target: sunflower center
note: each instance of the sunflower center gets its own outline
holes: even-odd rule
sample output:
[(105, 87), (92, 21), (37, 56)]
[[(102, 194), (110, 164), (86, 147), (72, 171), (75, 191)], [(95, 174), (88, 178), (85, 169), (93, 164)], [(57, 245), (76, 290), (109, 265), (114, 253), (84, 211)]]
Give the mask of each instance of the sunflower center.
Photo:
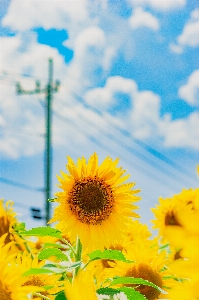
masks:
[(3, 286), (2, 282), (1, 281), (0, 279), (0, 300), (12, 300), (11, 296), (11, 292), (9, 290), (7, 286)]
[(83, 223), (95, 225), (100, 224), (104, 221), (109, 217), (113, 210), (114, 199), (113, 195), (112, 190), (108, 184), (104, 182), (105, 181), (96, 177), (92, 178), (90, 177), (77, 180), (74, 185), (69, 194), (68, 202), (70, 209), (77, 218), (79, 220)]
[[(129, 270), (128, 271), (125, 276), (128, 277), (143, 278), (141, 279), (147, 280), (153, 283), (159, 287), (162, 288), (162, 284), (163, 285), (161, 277), (159, 273), (151, 268), (151, 267), (145, 264), (138, 264), (140, 265), (134, 267)], [(154, 300), (159, 297), (160, 292), (154, 288), (150, 286), (145, 285), (141, 285), (135, 288), (138, 291), (143, 295), (149, 300)], [(130, 284), (126, 284), (126, 286), (130, 286), (135, 287), (135, 285)]]
[[(29, 280), (24, 283), (23, 286), (36, 286), (40, 287), (45, 286), (45, 281), (43, 280), (38, 276), (32, 275), (34, 276), (31, 276)], [(40, 292), (43, 296), (47, 296), (49, 294), (46, 292)], [(33, 296), (32, 300), (33, 299), (38, 298), (37, 296)], [(1, 300), (1, 297), (0, 299)]]
[(175, 212), (168, 212), (165, 217), (165, 225), (167, 226), (171, 225), (169, 226), (181, 226), (181, 225), (178, 221), (174, 213)]

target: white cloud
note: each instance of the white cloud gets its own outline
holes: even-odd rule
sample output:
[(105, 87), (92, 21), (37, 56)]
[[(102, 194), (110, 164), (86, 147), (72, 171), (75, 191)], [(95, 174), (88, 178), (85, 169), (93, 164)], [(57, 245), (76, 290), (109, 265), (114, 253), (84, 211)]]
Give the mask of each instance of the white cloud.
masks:
[[(63, 58), (58, 54), (57, 50), (45, 45), (40, 45), (36, 43), (34, 34), (29, 34), (29, 43), (24, 43), (24, 36), (28, 36), (19, 34), (19, 35), (12, 37), (0, 37), (1, 49), (1, 84), (2, 82), (1, 92), (0, 109), (3, 117), (0, 140), (1, 145), (0, 149), (1, 155), (15, 157), (37, 154), (44, 148), (44, 141), (41, 137), (44, 132), (44, 110), (39, 103), (38, 98), (45, 99), (45, 94), (43, 93), (37, 96), (25, 95), (16, 95), (16, 89), (15, 85), (17, 81), (20, 81), (23, 89), (27, 90), (31, 90), (35, 89), (35, 80), (40, 80), (42, 89), (46, 86), (48, 75), (48, 57), (52, 57), (56, 65), (55, 72), (55, 76), (64, 74), (64, 67)], [(20, 75), (27, 72), (32, 76), (28, 79)]]
[[(44, 93), (37, 96), (25, 95), (17, 96), (15, 92), (15, 82), (20, 81), (23, 89), (27, 90), (31, 90), (35, 89), (35, 80), (41, 80), (41, 88), (45, 88), (48, 77), (48, 57), (53, 58), (54, 64), (54, 80), (59, 79), (61, 82), (59, 93), (55, 94), (53, 104), (54, 108), (64, 116), (64, 114), (70, 117), (74, 124), (81, 124), (79, 117), (75, 110), (77, 108), (66, 109), (69, 103), (75, 101), (67, 96), (74, 92), (81, 94), (87, 86), (98, 83), (102, 78), (104, 79), (110, 67), (113, 55), (113, 49), (107, 45), (105, 34), (100, 28), (94, 27), (85, 29), (75, 38), (74, 57), (70, 65), (66, 65), (63, 58), (55, 48), (37, 43), (35, 34), (31, 32), (24, 32), (14, 36), (0, 38), (1, 48), (1, 71), (0, 75), (3, 81), (1, 92), (5, 98), (1, 98), (0, 107), (3, 117), (0, 121), (1, 125), (0, 130), (1, 155), (13, 157), (17, 157), (36, 154), (43, 150), (44, 144), (44, 140), (33, 135), (34, 131), (39, 134), (44, 134), (45, 129), (44, 118), (44, 112), (38, 101), (38, 98), (45, 99)], [(53, 126), (53, 142), (55, 146), (64, 145), (69, 142), (73, 145), (79, 146), (82, 143), (86, 143), (87, 135), (83, 136), (74, 129), (65, 130), (63, 121), (55, 116), (55, 123)], [(28, 79), (20, 74), (29, 73), (30, 77)], [(60, 98), (64, 104), (65, 108), (59, 106)], [(83, 128), (85, 125), (79, 126)]]
[[(139, 91), (135, 82), (131, 79), (126, 79), (119, 76), (109, 77), (104, 87), (92, 89), (85, 94), (86, 102), (99, 109), (106, 110), (111, 115), (113, 112), (114, 105), (118, 104), (121, 109), (121, 114), (113, 114), (115, 120), (119, 120), (122, 121), (116, 125), (129, 131), (130, 131), (133, 137), (149, 141), (151, 139), (155, 140), (166, 147), (187, 147), (199, 149), (199, 113), (191, 113), (187, 118), (172, 120), (169, 115), (160, 116), (160, 97), (151, 91)], [(122, 107), (125, 95), (129, 96), (131, 103), (126, 111), (123, 111)], [(118, 103), (117, 93), (121, 96)], [(112, 124), (113, 120), (109, 120)]]
[(135, 6), (138, 5), (145, 5), (150, 7), (156, 10), (164, 11), (168, 11), (174, 9), (178, 9), (183, 8), (186, 4), (186, 0), (129, 0), (129, 2)]
[(105, 79), (108, 73), (112, 63), (115, 54), (115, 50), (109, 43), (105, 34), (103, 30), (98, 27), (88, 27), (80, 32), (77, 36), (74, 43), (74, 56), (70, 66), (69, 67), (70, 76), (74, 77), (76, 81), (80, 83), (81, 79), (81, 85), (88, 86), (96, 86), (101, 81)]
[(129, 19), (129, 23), (131, 27), (131, 28), (136, 29), (140, 27), (146, 27), (156, 31), (157, 30), (159, 29), (159, 23), (158, 19), (151, 14), (151, 13), (144, 11), (141, 7), (137, 7), (136, 9), (135, 7), (133, 14)]
[(198, 149), (199, 151), (199, 113), (197, 112), (192, 112), (187, 118), (174, 120), (170, 120), (170, 117), (164, 119), (161, 123), (161, 128), (162, 134), (164, 137), (164, 146), (169, 147), (174, 147), (178, 148), (178, 147)]
[(190, 104), (194, 106), (199, 106), (199, 69), (197, 70), (196, 70), (190, 75), (186, 84), (180, 87), (179, 92), (178, 90), (179, 97), (186, 101)]
[(136, 83), (132, 80), (130, 79), (126, 79), (120, 76), (116, 76), (112, 77), (109, 77), (106, 82), (106, 85), (102, 88), (95, 88), (90, 90), (86, 93), (84, 97), (87, 103), (99, 109), (107, 110), (112, 108), (116, 103), (117, 107), (122, 106), (123, 99), (122, 98), (118, 98), (116, 99), (115, 97), (118, 92), (124, 95), (129, 95), (131, 99), (132, 98), (133, 98), (137, 91), (137, 87)]
[(170, 45), (170, 49), (174, 52), (178, 53), (182, 53), (183, 49), (185, 46), (194, 47), (198, 47), (199, 45), (199, 9), (195, 9), (191, 14), (191, 16), (187, 23), (185, 25), (183, 29), (181, 34), (177, 37), (177, 44), (172, 44)]
[(183, 47), (180, 45), (176, 45), (178, 44), (171, 43), (169, 46), (170, 50), (175, 53), (177, 54), (181, 54), (183, 51)]
[(135, 98), (133, 108), (131, 114), (131, 130), (136, 138), (144, 139), (148, 139), (152, 136), (158, 136), (159, 132), (158, 131), (158, 126), (160, 119), (160, 97), (152, 92), (150, 91), (144, 91), (138, 93)]
[(19, 0), (12, 0), (9, 6), (8, 14), (4, 18), (2, 24), (10, 27), (14, 30), (24, 31), (36, 27), (42, 27), (46, 29), (54, 28), (61, 29), (73, 24), (76, 23), (76, 24), (84, 22), (88, 17), (87, 9), (88, 1), (84, 0), (79, 1), (77, 0), (58, 0), (42, 0), (38, 1), (34, 0), (23, 1)]

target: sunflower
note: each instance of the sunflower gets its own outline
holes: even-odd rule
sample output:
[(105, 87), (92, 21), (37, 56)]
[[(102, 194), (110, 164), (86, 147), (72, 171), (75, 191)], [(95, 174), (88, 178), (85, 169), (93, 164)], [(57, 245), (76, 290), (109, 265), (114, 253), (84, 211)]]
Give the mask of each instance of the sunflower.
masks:
[[(129, 252), (134, 246), (134, 244), (143, 242), (151, 236), (151, 234), (147, 226), (147, 225), (141, 223), (137, 220), (134, 220), (128, 227), (126, 234), (126, 235), (123, 239), (116, 243), (109, 246), (108, 249), (113, 250), (118, 250), (122, 252), (125, 257), (126, 257), (128, 251)], [(115, 261), (110, 259), (104, 259), (100, 260), (97, 260), (92, 262), (88, 267), (94, 270), (95, 270), (95, 276), (97, 280), (97, 282), (103, 282), (106, 278), (105, 272), (104, 272), (106, 268), (113, 268), (115, 263)], [(87, 259), (88, 261), (88, 257), (87, 255)]]
[[(33, 286), (38, 287), (41, 291), (40, 293), (44, 296), (48, 297), (50, 299), (54, 299), (53, 293), (54, 295), (64, 289), (62, 286), (62, 281), (59, 281), (61, 275), (57, 274), (34, 274), (36, 275), (32, 275), (25, 277), (26, 279), (23, 284), (23, 286)], [(45, 262), (46, 261), (38, 261), (38, 257), (36, 255), (32, 260), (29, 255), (27, 258), (25, 253), (25, 258), (24, 260), (22, 255), (22, 257), (18, 257), (17, 262), (18, 265), (21, 265), (22, 270), (23, 268), (23, 273), (24, 273), (32, 268), (40, 268), (44, 266)], [(52, 287), (47, 290), (43, 290), (45, 286)], [(41, 300), (35, 296), (34, 297), (33, 295), (33, 299), (36, 299)]]
[(21, 250), (25, 250), (24, 242), (14, 231), (14, 227), (18, 225), (19, 223), (16, 217), (17, 213), (15, 212), (13, 208), (14, 202), (12, 201), (7, 201), (4, 206), (4, 200), (0, 198), (0, 237), (6, 234), (6, 237), (4, 241), (6, 245), (8, 242), (13, 241), (16, 243), (13, 243), (11, 248), (10, 249), (11, 252), (18, 252)]
[(21, 254), (18, 254), (17, 262), (14, 254), (9, 254), (9, 250), (13, 242), (5, 244), (5, 240), (6, 234), (0, 238), (0, 300), (27, 300), (29, 295), (33, 292), (39, 291), (42, 289), (34, 286), (23, 286), (26, 279), (23, 275), (24, 270), (23, 266), (27, 257), (23, 256), (23, 258), (19, 258)]
[[(138, 242), (134, 243), (132, 247), (127, 249), (126, 256), (127, 259), (132, 260), (132, 263), (126, 263), (122, 261), (115, 261), (115, 265), (112, 265), (112, 268), (107, 268), (105, 271), (105, 277), (110, 278), (116, 276), (140, 278), (147, 280), (153, 283), (162, 289), (166, 289), (170, 288), (172, 284), (172, 280), (167, 278), (168, 272), (165, 267), (168, 261), (167, 255), (165, 251), (159, 252), (159, 247), (157, 243), (157, 237), (152, 240), (145, 240)], [(145, 285), (140, 285), (136, 286), (131, 284), (124, 285), (128, 287), (133, 287), (143, 295), (149, 300), (153, 300), (162, 298), (166, 297), (161, 292), (152, 287)]]
[[(182, 259), (182, 258), (173, 262), (170, 266), (171, 271), (178, 277), (182, 279), (182, 282), (170, 290), (169, 294), (169, 298), (172, 300), (179, 298), (187, 300), (194, 300), (199, 299), (199, 271), (198, 273), (199, 267), (199, 254), (198, 257), (194, 257), (194, 259)], [(176, 297), (178, 296), (176, 295), (180, 296), (182, 297)]]
[(94, 279), (92, 273), (86, 270), (79, 270), (79, 271), (76, 277), (75, 276), (72, 282), (66, 281), (65, 284), (65, 294), (67, 298), (67, 300), (89, 300), (97, 300), (96, 287), (95, 289)]
[(61, 230), (63, 234), (70, 234), (69, 238), (73, 243), (78, 235), (82, 244), (89, 251), (95, 249), (102, 249), (121, 240), (128, 224), (132, 222), (132, 217), (139, 217), (133, 210), (138, 207), (131, 203), (141, 199), (136, 194), (140, 190), (131, 190), (135, 183), (129, 183), (123, 184), (129, 177), (129, 175), (122, 176), (126, 172), (121, 168), (117, 167), (118, 159), (114, 160), (107, 156), (100, 166), (98, 166), (98, 157), (95, 152), (90, 158), (87, 165), (85, 158), (78, 159), (77, 166), (69, 156), (67, 167), (69, 174), (61, 172), (63, 178), (58, 177), (62, 191), (56, 194), (59, 205), (55, 210), (53, 217), (50, 222), (60, 222), (55, 226)]
[(171, 198), (165, 198), (167, 199), (160, 198), (159, 203), (156, 207), (151, 209), (157, 219), (153, 220), (152, 221), (154, 229), (159, 229), (159, 236), (162, 237), (162, 242), (170, 242), (172, 246), (182, 249), (185, 244), (186, 239), (192, 234), (197, 234), (199, 231), (198, 218), (199, 220), (199, 189), (191, 189), (187, 190), (183, 189), (181, 193), (175, 195)]
[(179, 283), (169, 291), (169, 295), (168, 296), (170, 300), (182, 299), (185, 300), (198, 300), (199, 298), (199, 280), (195, 281), (191, 281), (187, 280), (185, 282)]

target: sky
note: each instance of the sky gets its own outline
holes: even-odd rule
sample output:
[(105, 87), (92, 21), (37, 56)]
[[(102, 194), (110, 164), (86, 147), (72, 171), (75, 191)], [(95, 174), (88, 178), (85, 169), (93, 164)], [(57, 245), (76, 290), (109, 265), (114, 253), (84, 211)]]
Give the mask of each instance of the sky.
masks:
[(49, 59), (53, 59), (53, 86), (58, 79), (61, 83), (58, 91), (53, 93), (52, 120), (52, 196), (58, 191), (56, 174), (66, 170), (67, 156), (71, 156), (75, 162), (78, 157), (84, 156), (87, 160), (94, 151), (98, 154), (100, 163), (108, 155), (114, 159), (120, 157), (119, 166), (131, 173), (130, 182), (136, 182), (135, 189), (141, 189), (140, 195), (142, 199), (138, 204), (141, 221), (149, 225), (153, 216), (150, 209), (158, 203), (159, 196), (165, 198), (181, 192), (182, 188), (194, 188), (199, 185), (196, 168), (199, 162), (199, 0), (48, 0), (0, 0), (0, 197), (15, 201), (15, 210), (20, 214), (19, 219), (26, 222), (28, 228), (45, 225), (45, 221), (31, 218), (30, 207), (40, 208), (44, 217), (45, 197), (44, 189), (45, 181), (45, 112), (46, 102), (45, 93), (19, 95), (16, 91), (16, 83), (19, 82), (23, 90), (34, 92), (37, 80), (44, 91), (48, 82)]

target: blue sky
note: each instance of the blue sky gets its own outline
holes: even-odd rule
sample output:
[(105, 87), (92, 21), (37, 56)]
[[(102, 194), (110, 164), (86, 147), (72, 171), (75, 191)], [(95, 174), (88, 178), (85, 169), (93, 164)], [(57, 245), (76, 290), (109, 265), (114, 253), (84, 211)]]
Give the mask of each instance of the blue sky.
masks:
[[(11, 199), (16, 202), (16, 209), (23, 215), (19, 218), (26, 221), (29, 227), (41, 225), (44, 221), (36, 221), (30, 218), (29, 207), (35, 206), (43, 209), (45, 197), (41, 190), (44, 186), (44, 142), (45, 128), (44, 107), (45, 95), (16, 95), (15, 83), (19, 81), (24, 89), (35, 89), (35, 80), (40, 80), (42, 88), (46, 86), (48, 75), (48, 59), (52, 57), (54, 65), (54, 80), (58, 79), (61, 83), (59, 92), (54, 94), (52, 132), (53, 151), (52, 194), (59, 189), (56, 186), (56, 174), (65, 169), (66, 155), (70, 155), (75, 160), (80, 156), (89, 157), (95, 150), (99, 155), (100, 162), (108, 155), (114, 158), (120, 156), (120, 164), (131, 173), (131, 181), (136, 181), (136, 187), (141, 189), (140, 213), (142, 221), (148, 223), (152, 217), (150, 210), (157, 202), (159, 196), (169, 197), (185, 188), (198, 186), (198, 179), (196, 173), (196, 166), (199, 162), (199, 36), (199, 1), (189, 0), (123, 0), (119, 1), (97, 0), (62, 0), (40, 1), (32, 0), (26, 1), (8, 0), (0, 2), (0, 35), (1, 55), (0, 78), (1, 89), (0, 94), (0, 195), (6, 200)], [(12, 184), (13, 182), (20, 183), (21, 187)]]

